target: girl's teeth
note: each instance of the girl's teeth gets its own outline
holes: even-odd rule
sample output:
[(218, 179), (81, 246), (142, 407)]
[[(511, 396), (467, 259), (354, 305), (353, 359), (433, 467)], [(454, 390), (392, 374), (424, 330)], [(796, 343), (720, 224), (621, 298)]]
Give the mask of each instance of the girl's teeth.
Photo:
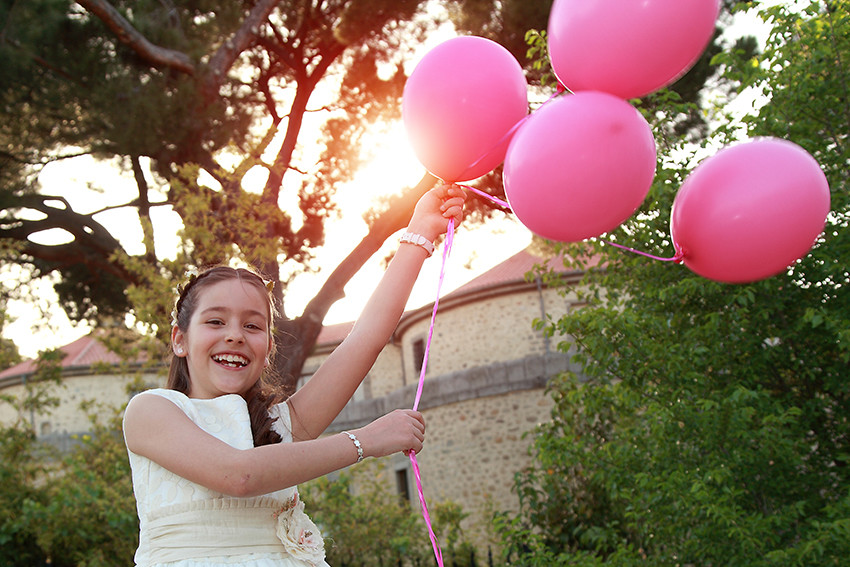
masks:
[(231, 366), (238, 367), (247, 365), (247, 361), (243, 358), (238, 356), (230, 355), (222, 355), (214, 357), (217, 362)]

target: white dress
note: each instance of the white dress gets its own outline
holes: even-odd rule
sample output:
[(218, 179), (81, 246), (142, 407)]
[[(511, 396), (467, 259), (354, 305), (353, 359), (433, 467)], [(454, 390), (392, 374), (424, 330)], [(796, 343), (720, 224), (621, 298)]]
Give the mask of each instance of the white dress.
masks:
[[(304, 513), (295, 487), (257, 497), (239, 498), (228, 496), (189, 481), (169, 471), (147, 458), (128, 451), (140, 524), (140, 542), (134, 559), (139, 567), (326, 567), (322, 538), (317, 528)], [(191, 420), (208, 433), (238, 449), (253, 448), (253, 436), (246, 402), (241, 396), (233, 394), (211, 399), (194, 399), (174, 390), (154, 389), (146, 392), (164, 397), (179, 407)], [(284, 403), (271, 408), (270, 415), (278, 417), (273, 427), (285, 442), (292, 442), (288, 406)]]

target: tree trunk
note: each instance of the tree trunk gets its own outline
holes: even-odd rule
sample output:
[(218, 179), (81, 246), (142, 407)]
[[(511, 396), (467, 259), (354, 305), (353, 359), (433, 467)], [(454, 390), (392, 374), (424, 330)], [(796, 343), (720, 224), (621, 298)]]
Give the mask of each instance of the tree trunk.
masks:
[(305, 361), (313, 351), (327, 312), (334, 303), (345, 296), (344, 287), (350, 280), (392, 234), (405, 227), (419, 198), (436, 183), (436, 178), (426, 173), (417, 185), (393, 200), (388, 209), (381, 214), (373, 224), (368, 233), (343, 261), (334, 270), (318, 292), (306, 307), (302, 315), (294, 319), (285, 319), (277, 322), (276, 327), (277, 331), (276, 340), (277, 352), (274, 365), (284, 387), (291, 392), (295, 390)]

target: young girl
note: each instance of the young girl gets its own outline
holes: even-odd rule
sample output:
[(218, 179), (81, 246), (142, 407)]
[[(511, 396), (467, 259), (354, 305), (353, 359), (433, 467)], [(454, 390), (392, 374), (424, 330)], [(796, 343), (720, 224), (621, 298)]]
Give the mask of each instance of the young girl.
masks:
[(172, 332), (172, 358), (167, 389), (156, 389), (134, 396), (125, 411), (124, 428), (140, 522), (140, 542), (135, 558), (137, 566), (214, 567), (222, 566), (281, 567), (325, 566), (322, 536), (304, 512), (295, 485), (359, 462), (366, 457), (380, 457), (398, 452), (421, 451), (426, 426), (419, 411), (397, 410), (360, 429), (319, 438), (355, 392), (396, 326), (424, 260), (431, 254), (433, 240), (447, 230), (449, 218), (461, 222), (465, 193), (457, 186), (443, 186), (425, 193), (417, 205), (406, 234), (386, 272), (349, 335), (300, 390), (280, 404), (264, 387), (263, 374), (273, 353), (273, 301), (265, 282), (252, 271), (218, 267), (196, 276), (180, 289)]

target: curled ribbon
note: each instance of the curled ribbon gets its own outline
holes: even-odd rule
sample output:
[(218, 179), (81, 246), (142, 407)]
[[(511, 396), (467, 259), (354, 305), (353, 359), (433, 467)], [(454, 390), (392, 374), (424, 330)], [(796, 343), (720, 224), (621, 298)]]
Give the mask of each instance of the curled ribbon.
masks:
[[(443, 250), (442, 263), (437, 289), (437, 295), (432, 312), (428, 336), (424, 352), (416, 396), (412, 409), (418, 410), (423, 390), (425, 376), (439, 302), (440, 292), (445, 276), (446, 263), (453, 243), (454, 225), (454, 219), (449, 219), (446, 235), (446, 242)], [(413, 470), (423, 517), (427, 527), (437, 563), (439, 567), (444, 567), (440, 545), (434, 532), (423, 491), (420, 472), (415, 454), (412, 450), (409, 455)]]

